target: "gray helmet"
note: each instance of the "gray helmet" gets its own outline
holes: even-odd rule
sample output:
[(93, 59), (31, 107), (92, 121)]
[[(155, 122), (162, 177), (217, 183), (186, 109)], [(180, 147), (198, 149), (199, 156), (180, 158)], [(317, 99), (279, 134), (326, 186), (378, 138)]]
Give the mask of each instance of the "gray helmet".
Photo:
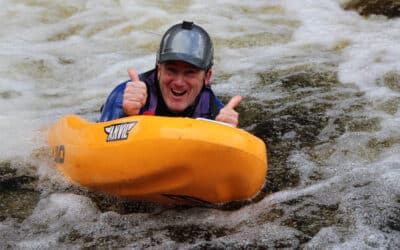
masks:
[(166, 31), (162, 38), (157, 56), (157, 63), (164, 63), (162, 62), (177, 60), (186, 62), (206, 71), (212, 67), (213, 63), (213, 45), (209, 35), (204, 29), (192, 22), (183, 21), (182, 23), (174, 25)]

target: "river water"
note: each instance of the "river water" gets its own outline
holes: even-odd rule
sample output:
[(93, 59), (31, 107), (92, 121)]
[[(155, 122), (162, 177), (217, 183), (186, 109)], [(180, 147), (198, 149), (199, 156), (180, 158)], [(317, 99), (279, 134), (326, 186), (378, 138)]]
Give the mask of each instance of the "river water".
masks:
[[(0, 249), (88, 249), (92, 248), (213, 249), (258, 249), (262, 248), (311, 249), (400, 249), (400, 87), (400, 19), (390, 19), (380, 16), (361, 17), (357, 12), (343, 10), (340, 0), (242, 1), (201, 1), (53, 0), (0, 0), (0, 141)], [(127, 79), (127, 68), (132, 67), (140, 72), (153, 68), (155, 60), (155, 52), (162, 34), (169, 26), (184, 20), (193, 20), (207, 29), (215, 42), (214, 91), (225, 100), (238, 93), (245, 98), (239, 108), (241, 115), (240, 126), (263, 139), (268, 145), (269, 167), (265, 190), (256, 200), (233, 208), (219, 209), (160, 205), (105, 197), (74, 186), (49, 163), (45, 139), (47, 127), (65, 114), (78, 114), (94, 122), (99, 116), (99, 107), (116, 84)]]

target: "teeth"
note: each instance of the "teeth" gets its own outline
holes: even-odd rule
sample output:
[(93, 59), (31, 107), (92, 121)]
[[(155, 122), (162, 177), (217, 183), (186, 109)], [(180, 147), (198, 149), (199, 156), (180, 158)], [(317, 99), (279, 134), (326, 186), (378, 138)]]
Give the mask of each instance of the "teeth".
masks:
[(180, 90), (171, 89), (172, 93), (177, 96), (180, 96), (185, 94), (187, 92), (185, 90), (179, 91)]

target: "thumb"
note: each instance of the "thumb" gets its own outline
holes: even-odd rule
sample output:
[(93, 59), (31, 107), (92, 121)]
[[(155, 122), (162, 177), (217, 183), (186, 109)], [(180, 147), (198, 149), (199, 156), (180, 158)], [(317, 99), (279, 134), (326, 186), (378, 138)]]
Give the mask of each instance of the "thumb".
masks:
[(241, 102), (242, 98), (241, 96), (236, 96), (232, 97), (226, 106), (227, 107), (231, 108), (232, 109), (233, 109)]
[(140, 80), (138, 75), (134, 69), (130, 68), (128, 70), (128, 74), (130, 78), (132, 81), (133, 82), (138, 81)]

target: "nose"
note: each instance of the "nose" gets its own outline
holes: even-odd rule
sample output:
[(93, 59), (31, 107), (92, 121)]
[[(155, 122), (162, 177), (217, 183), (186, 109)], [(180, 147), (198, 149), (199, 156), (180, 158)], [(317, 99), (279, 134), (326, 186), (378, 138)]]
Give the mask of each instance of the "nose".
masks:
[(179, 86), (183, 86), (185, 84), (184, 75), (181, 73), (179, 73), (175, 75), (174, 81), (173, 81), (175, 85)]

